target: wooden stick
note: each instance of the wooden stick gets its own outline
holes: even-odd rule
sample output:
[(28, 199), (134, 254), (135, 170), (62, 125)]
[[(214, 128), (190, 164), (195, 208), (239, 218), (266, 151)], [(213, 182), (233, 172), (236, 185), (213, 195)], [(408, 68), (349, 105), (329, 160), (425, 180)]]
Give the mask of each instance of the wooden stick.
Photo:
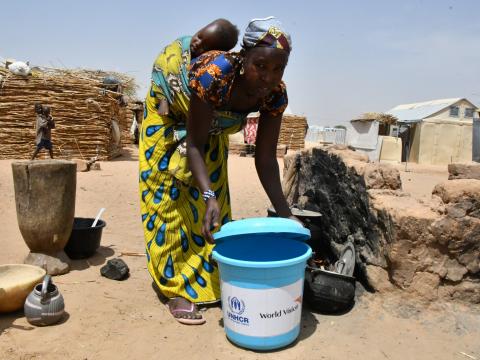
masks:
[(120, 254), (120, 256), (126, 256), (143, 257), (147, 255), (145, 253), (131, 252), (125, 251), (121, 251)]

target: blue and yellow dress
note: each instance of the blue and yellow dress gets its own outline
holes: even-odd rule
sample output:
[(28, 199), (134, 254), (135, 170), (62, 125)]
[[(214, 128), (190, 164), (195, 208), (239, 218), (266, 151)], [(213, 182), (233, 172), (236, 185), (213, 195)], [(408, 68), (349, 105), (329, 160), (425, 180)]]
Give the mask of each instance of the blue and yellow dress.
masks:
[[(233, 81), (241, 66), (239, 54), (216, 51), (207, 52), (190, 63), (189, 39), (181, 38), (165, 48), (155, 61), (151, 87), (145, 101), (145, 109), (140, 138), (139, 149), (141, 210), (149, 272), (163, 294), (168, 298), (181, 297), (195, 303), (217, 302), (220, 298), (218, 269), (210, 260), (213, 245), (209, 244), (200, 233), (206, 206), (192, 176), (187, 163), (185, 141), (185, 124), (188, 114), (190, 92), (194, 92), (201, 99), (214, 107), (214, 117), (205, 149), (205, 161), (213, 190), (216, 194), (220, 210), (221, 224), (231, 221), (231, 212), (227, 173), (228, 135), (241, 130), (247, 115), (223, 110), (228, 103)], [(286, 91), (283, 82), (263, 103), (259, 110), (274, 115), (283, 113), (287, 103)], [(160, 100), (169, 100), (169, 116), (158, 115)]]

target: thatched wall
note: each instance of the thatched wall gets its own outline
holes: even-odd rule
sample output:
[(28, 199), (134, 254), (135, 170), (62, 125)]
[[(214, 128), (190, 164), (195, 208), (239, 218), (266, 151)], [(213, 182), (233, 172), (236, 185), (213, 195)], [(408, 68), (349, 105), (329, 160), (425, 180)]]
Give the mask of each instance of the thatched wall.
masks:
[[(32, 71), (32, 74), (26, 77), (14, 75), (4, 68), (0, 68), (0, 122), (2, 130), (0, 134), (0, 159), (28, 159), (35, 149), (35, 119), (34, 104), (38, 102), (51, 108), (51, 113), (55, 121), (56, 127), (52, 132), (52, 140), (54, 148), (54, 156), (60, 158), (82, 158), (87, 159), (97, 156), (102, 160), (111, 159), (119, 154), (123, 144), (127, 142), (123, 130), (128, 129), (132, 119), (127, 117), (127, 108), (122, 103), (123, 98), (121, 93), (104, 89), (102, 79), (109, 74), (99, 71), (46, 69)], [(117, 122), (122, 135), (119, 143), (115, 142), (112, 130), (113, 121)], [(131, 79), (120, 74), (113, 74), (121, 80), (124, 88), (129, 85)]]
[(282, 123), (280, 132), (279, 137), (278, 144), (282, 144), (287, 146), (288, 150), (297, 150), (305, 148), (305, 138), (308, 127), (306, 117), (286, 114), (284, 114), (282, 118)]
[[(278, 141), (278, 145), (285, 145), (288, 150), (299, 150), (305, 148), (305, 138), (308, 127), (306, 117), (288, 114), (284, 114), (282, 118), (281, 128)], [(244, 130), (244, 137), (246, 142), (250, 144), (254, 144), (256, 140), (257, 130), (259, 118), (253, 116), (248, 118), (246, 126)]]

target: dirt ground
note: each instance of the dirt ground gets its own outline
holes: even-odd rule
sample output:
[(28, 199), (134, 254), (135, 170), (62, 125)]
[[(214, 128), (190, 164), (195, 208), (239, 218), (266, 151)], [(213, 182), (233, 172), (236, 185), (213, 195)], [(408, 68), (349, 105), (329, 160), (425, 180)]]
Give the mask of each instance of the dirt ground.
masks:
[[(31, 326), (21, 312), (0, 315), (0, 359), (265, 359), (437, 359), (480, 359), (480, 314), (478, 310), (461, 304), (439, 303), (427, 306), (399, 294), (384, 296), (368, 293), (360, 289), (356, 304), (350, 312), (337, 316), (316, 314), (304, 308), (300, 338), (290, 347), (275, 352), (260, 353), (238, 348), (226, 340), (221, 320), (222, 316), (220, 307), (208, 308), (204, 314), (208, 322), (200, 327), (184, 326), (174, 321), (155, 293), (147, 270), (145, 257), (123, 256), (131, 271), (131, 277), (119, 283), (100, 276), (100, 267), (110, 258), (119, 256), (121, 251), (144, 252), (137, 188), (138, 180), (136, 150), (130, 150), (116, 161), (100, 163), (103, 170), (77, 174), (76, 216), (94, 217), (102, 206), (107, 209), (103, 217), (107, 223), (102, 239), (102, 245), (96, 255), (90, 259), (73, 261), (70, 273), (54, 278), (65, 300), (67, 314), (60, 324), (43, 328)], [(253, 159), (231, 156), (229, 166), (234, 218), (265, 216), (268, 202), (255, 173)], [(21, 263), (28, 252), (17, 226), (10, 161), (0, 161), (0, 264)], [(416, 198), (428, 197), (436, 183), (447, 178), (446, 169), (412, 168), (401, 174), (404, 185)]]

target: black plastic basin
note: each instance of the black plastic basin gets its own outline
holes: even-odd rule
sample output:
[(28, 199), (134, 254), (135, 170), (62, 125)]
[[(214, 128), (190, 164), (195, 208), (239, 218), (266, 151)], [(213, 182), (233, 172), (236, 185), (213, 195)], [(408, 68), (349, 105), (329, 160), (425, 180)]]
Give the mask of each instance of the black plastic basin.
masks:
[(91, 218), (79, 218), (75, 217), (72, 232), (68, 241), (64, 249), (65, 253), (72, 259), (82, 259), (90, 257), (94, 254), (99, 247), (101, 241), (102, 229), (106, 226), (106, 222), (102, 220), (98, 220), (96, 227), (91, 227), (95, 219)]

